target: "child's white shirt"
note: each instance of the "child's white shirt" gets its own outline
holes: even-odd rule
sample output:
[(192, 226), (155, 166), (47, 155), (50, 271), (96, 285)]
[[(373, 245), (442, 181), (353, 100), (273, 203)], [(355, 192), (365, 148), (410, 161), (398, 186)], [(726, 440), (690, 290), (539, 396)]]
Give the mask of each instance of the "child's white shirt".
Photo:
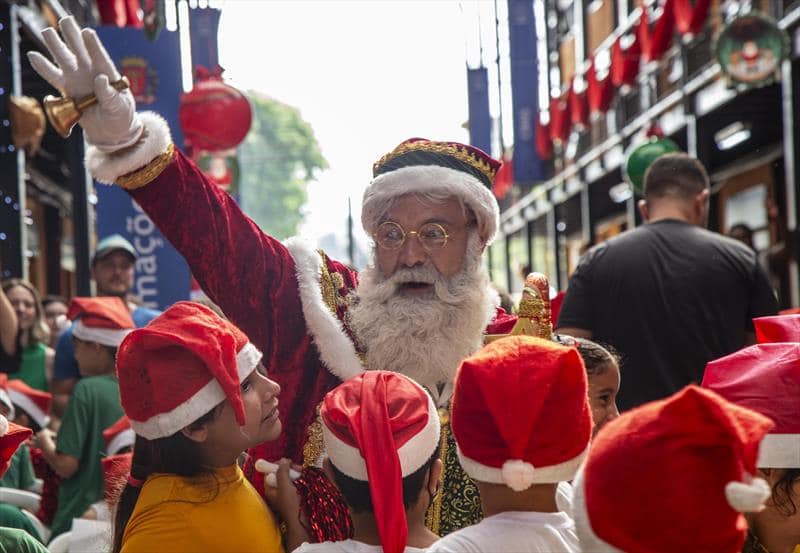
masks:
[(580, 553), (580, 548), (573, 521), (565, 512), (548, 513), (536, 512), (504, 512), (484, 519), (476, 525), (467, 527), (443, 537), (429, 548), (428, 553), (478, 553), (492, 551), (515, 553)]
[[(294, 553), (383, 553), (383, 547), (375, 545), (370, 545), (351, 539), (335, 542), (309, 543), (303, 543), (298, 548), (294, 549)], [(406, 547), (404, 553), (426, 553), (425, 549)]]

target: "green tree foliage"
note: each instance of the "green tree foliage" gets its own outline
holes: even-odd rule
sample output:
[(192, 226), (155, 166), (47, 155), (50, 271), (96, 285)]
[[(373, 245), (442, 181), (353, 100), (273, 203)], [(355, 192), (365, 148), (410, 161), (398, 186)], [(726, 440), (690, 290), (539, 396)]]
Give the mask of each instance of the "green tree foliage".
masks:
[(301, 208), (306, 201), (305, 184), (313, 179), (316, 171), (327, 168), (327, 162), (322, 155), (312, 129), (302, 118), (297, 109), (255, 92), (248, 92), (253, 108), (253, 124), (247, 137), (239, 148), (241, 172), (239, 187), (242, 209), (265, 231), (280, 240), (295, 235), (303, 218)]

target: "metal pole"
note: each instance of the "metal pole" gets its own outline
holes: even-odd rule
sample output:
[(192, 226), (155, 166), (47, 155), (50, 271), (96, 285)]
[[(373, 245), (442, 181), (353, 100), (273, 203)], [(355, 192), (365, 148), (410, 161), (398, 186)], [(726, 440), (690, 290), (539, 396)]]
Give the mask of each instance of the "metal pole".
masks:
[(353, 225), (353, 221), (351, 203), (351, 199), (352, 198), (348, 197), (348, 210), (347, 225), (348, 247), (348, 256), (352, 267), (356, 266), (354, 251)]
[(68, 160), (70, 171), (70, 185), (73, 199), (72, 204), (75, 263), (76, 293), (80, 296), (91, 296), (90, 275), (90, 234), (91, 230), (89, 212), (88, 191), (90, 183), (84, 164), (84, 141), (82, 129), (76, 125), (68, 141)]
[[(791, 60), (785, 60), (781, 67), (781, 74), (783, 111), (783, 134), (784, 154), (786, 221), (789, 236), (795, 235), (797, 227), (796, 163), (795, 155), (797, 146), (795, 142), (794, 129), (794, 88), (792, 78), (792, 64)], [(796, 306), (800, 297), (800, 285), (797, 258), (798, 246), (792, 242), (792, 255), (789, 265), (789, 301), (791, 306)]]
[(495, 60), (497, 71), (498, 107), (499, 105), (498, 129), (500, 153), (500, 157), (505, 156), (505, 146), (503, 128), (503, 104), (502, 99), (503, 93), (502, 88), (500, 47), (499, 30), (500, 24), (497, 0), (494, 0), (496, 57)]
[[(26, 205), (25, 156), (24, 151), (18, 149), (15, 153), (16, 159), (17, 195), (18, 217), (17, 224), (19, 235), (20, 261), (20, 277), (29, 281), (28, 245), (27, 234), (25, 223)], [(12, 78), (12, 90), (14, 95), (22, 96), (21, 71), (21, 62), (19, 45), (20, 39), (18, 6), (11, 5), (9, 12)]]

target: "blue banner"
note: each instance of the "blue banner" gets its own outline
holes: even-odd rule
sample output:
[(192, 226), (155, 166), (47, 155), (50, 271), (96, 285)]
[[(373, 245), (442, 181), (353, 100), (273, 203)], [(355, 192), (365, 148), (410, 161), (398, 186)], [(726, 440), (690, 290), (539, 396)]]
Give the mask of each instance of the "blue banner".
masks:
[[(96, 231), (99, 239), (114, 233), (119, 233), (131, 241), (139, 255), (136, 265), (135, 285), (132, 291), (148, 307), (164, 309), (175, 302), (189, 298), (190, 272), (185, 261), (161, 234), (150, 219), (134, 201), (119, 187), (94, 183), (97, 192)], [(178, 109), (182, 87), (179, 37), (177, 32), (162, 31), (154, 42), (147, 40), (141, 30), (131, 28), (99, 27), (97, 32), (120, 72), (129, 78), (138, 109), (156, 111), (168, 121), (175, 145), (182, 145), (183, 137), (178, 121)]]
[(467, 68), (468, 99), (469, 117), (469, 134), (470, 144), (491, 155), (491, 137), (492, 123), (489, 105), (488, 72), (485, 66), (473, 69)]
[(536, 152), (535, 143), (535, 121), (538, 114), (538, 70), (533, 5), (530, 0), (508, 0), (508, 15), (514, 140), (513, 161), (513, 169), (515, 184), (521, 185), (523, 193), (534, 183), (544, 179), (544, 167)]
[(213, 8), (195, 8), (189, 10), (189, 23), (191, 42), (191, 54), (193, 70), (199, 65), (211, 70), (218, 66), (218, 29), (221, 11)]

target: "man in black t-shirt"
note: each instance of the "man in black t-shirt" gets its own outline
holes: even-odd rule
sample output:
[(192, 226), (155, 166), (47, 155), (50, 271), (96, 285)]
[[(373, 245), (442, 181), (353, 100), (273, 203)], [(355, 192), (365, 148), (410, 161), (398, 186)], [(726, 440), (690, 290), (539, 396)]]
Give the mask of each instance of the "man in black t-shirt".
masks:
[(753, 251), (737, 241), (706, 230), (709, 190), (708, 174), (698, 161), (684, 154), (668, 154), (655, 161), (645, 174), (644, 199), (638, 204), (646, 223), (593, 248), (585, 254), (571, 278), (558, 321), (558, 332), (610, 344), (622, 353), (622, 381), (618, 404), (621, 410), (670, 395), (691, 382), (700, 383), (706, 363), (755, 341), (751, 318), (777, 313), (777, 302), (769, 282)]

